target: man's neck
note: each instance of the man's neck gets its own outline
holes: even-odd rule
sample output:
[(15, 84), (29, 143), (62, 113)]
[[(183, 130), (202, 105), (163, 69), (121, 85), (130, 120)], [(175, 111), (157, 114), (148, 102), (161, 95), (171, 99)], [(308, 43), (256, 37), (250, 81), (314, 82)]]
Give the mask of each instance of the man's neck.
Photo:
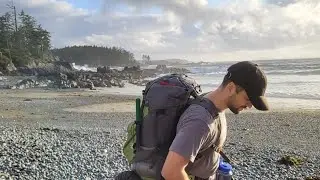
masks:
[(225, 99), (220, 89), (219, 88), (207, 94), (206, 97), (213, 102), (213, 103), (219, 111), (220, 112), (225, 111), (223, 110), (227, 109), (227, 105), (226, 104)]

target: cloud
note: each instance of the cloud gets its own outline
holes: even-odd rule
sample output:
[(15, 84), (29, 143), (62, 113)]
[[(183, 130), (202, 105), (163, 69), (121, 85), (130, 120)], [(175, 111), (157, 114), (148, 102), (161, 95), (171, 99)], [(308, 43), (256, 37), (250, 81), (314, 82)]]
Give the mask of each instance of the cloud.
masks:
[[(258, 0), (248, 0), (224, 3), (217, 7), (207, 7), (207, 1), (198, 1), (178, 0), (172, 1), (148, 0), (122, 0), (122, 2), (134, 7), (134, 9), (149, 8), (155, 6), (161, 7), (164, 11), (173, 13), (180, 21), (182, 32), (180, 37), (185, 41), (177, 40), (175, 44), (179, 44), (186, 48), (185, 39), (195, 47), (188, 47), (186, 51), (194, 51), (200, 53), (222, 53), (239, 52), (237, 53), (254, 51), (261, 53), (267, 50), (272, 51), (276, 50), (279, 51), (290, 48), (296, 47), (296, 45), (303, 47), (315, 44), (320, 40), (320, 23), (318, 18), (320, 14), (320, 5), (319, 1), (268, 0), (266, 4)], [(287, 55), (293, 54), (289, 51), (286, 51)], [(197, 36), (194, 39), (189, 37)], [(181, 50), (177, 49), (177, 52), (181, 52)]]
[[(55, 47), (62, 47), (66, 45), (83, 44), (94, 44), (112, 46), (120, 46), (134, 53), (139, 60), (142, 54), (150, 54), (152, 59), (169, 58), (186, 58), (190, 60), (208, 60), (263, 59), (305, 57), (315, 57), (320, 55), (318, 50), (320, 39), (320, 16), (320, 0), (254, 0), (224, 1), (214, 6), (206, 0), (172, 0), (168, 1), (158, 0), (104, 0), (100, 9), (92, 10), (77, 8), (73, 5), (63, 0), (26, 0), (16, 3), (19, 10), (23, 9), (28, 13), (32, 15), (47, 29), (52, 33), (52, 42)], [(1, 12), (5, 11), (4, 5), (0, 5)], [(0, 4), (5, 4), (6, 0), (0, 0)]]

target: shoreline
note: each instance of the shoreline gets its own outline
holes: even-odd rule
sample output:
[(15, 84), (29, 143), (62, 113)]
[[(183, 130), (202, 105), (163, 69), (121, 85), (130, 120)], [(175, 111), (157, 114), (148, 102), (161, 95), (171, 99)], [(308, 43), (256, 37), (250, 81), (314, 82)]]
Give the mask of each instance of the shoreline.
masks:
[[(64, 96), (112, 96), (120, 98), (125, 97), (133, 100), (136, 98), (142, 98), (140, 89), (136, 91), (129, 88), (128, 89), (122, 88), (97, 88), (96, 90), (84, 89), (73, 88), (67, 89), (41, 88), (19, 89), (2, 89), (0, 92), (0, 98), (5, 96), (9, 97), (34, 98), (54, 98)], [(295, 98), (290, 98), (266, 97), (270, 105), (270, 112), (289, 111), (316, 111), (320, 110), (320, 100), (305, 99)], [(262, 111), (257, 111), (257, 110), (253, 107), (249, 110), (247, 110), (241, 113), (254, 112), (258, 113)]]

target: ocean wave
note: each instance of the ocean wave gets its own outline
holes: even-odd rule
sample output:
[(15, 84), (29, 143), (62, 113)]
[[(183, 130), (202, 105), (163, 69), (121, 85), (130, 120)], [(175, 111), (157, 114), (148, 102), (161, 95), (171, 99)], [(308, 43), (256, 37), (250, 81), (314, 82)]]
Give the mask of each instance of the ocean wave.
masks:
[(211, 77), (209, 76), (217, 75), (222, 76), (226, 74), (225, 72), (208, 72), (204, 73), (198, 72), (192, 72), (189, 74), (199, 76), (206, 76)]
[(97, 70), (97, 68), (88, 66), (89, 65), (77, 65), (74, 63), (72, 63), (73, 68), (75, 68), (77, 70), (89, 71), (96, 72)]
[[(274, 66), (266, 68), (264, 67), (262, 68), (267, 75), (270, 74), (274, 75), (275, 74), (283, 75), (286, 74), (290, 74), (295, 75), (293, 74), (302, 75), (320, 75), (320, 65), (310, 66), (298, 66), (292, 67), (283, 65), (281, 66)], [(204, 75), (222, 75), (226, 74), (226, 67), (222, 68), (222, 67), (213, 66), (210, 66), (206, 67), (185, 67), (192, 72), (191, 73), (191, 74)]]
[(212, 88), (220, 86), (219, 85), (219, 83), (200, 83), (200, 86), (203, 87), (211, 87)]
[[(297, 89), (292, 89), (288, 88), (288, 86), (284, 85), (287, 83), (271, 83), (276, 85), (269, 86), (269, 90), (265, 93), (268, 97), (285, 98), (303, 99), (314, 100), (320, 100), (320, 90), (318, 91), (315, 89), (310, 88), (310, 91), (305, 91), (301, 92), (301, 90)], [(200, 87), (203, 89), (213, 89), (217, 88), (220, 84), (218, 83), (200, 83)], [(276, 89), (280, 89), (288, 89), (288, 91), (286, 92), (280, 92)], [(307, 87), (307, 86), (301, 84), (301, 82), (296, 82), (295, 86), (296, 85), (299, 85)], [(316, 86), (314, 83), (313, 86)]]
[(286, 93), (272, 92), (268, 92), (270, 93), (266, 93), (267, 98), (268, 97), (285, 98), (290, 98), (301, 99), (316, 100), (320, 100), (320, 94), (306, 94), (290, 93)]
[(265, 73), (268, 74), (274, 74), (272, 75), (276, 74), (281, 75), (287, 74), (296, 75), (294, 74), (299, 75), (320, 75), (320, 68), (316, 68), (318, 69), (285, 69), (279, 70), (281, 69), (266, 70)]

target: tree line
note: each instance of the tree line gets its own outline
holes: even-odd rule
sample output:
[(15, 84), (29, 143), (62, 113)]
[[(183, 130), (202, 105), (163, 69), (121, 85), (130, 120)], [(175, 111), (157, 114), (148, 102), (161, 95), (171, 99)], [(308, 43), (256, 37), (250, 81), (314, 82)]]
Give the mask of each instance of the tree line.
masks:
[(67, 47), (59, 49), (53, 49), (52, 51), (55, 56), (57, 56), (65, 61), (70, 62), (74, 62), (77, 64), (82, 65), (87, 64), (93, 66), (97, 66), (120, 65), (124, 66), (127, 65), (133, 65), (137, 64), (137, 62), (134, 57), (133, 53), (130, 52), (122, 48), (118, 47), (112, 47), (98, 46), (92, 45), (94, 46), (83, 45), (85, 46), (75, 46)]
[(134, 64), (136, 62), (132, 53), (121, 48), (113, 47), (81, 46), (75, 46), (56, 49), (52, 49), (51, 42), (51, 36), (49, 32), (41, 26), (34, 17), (26, 13), (22, 9), (18, 14), (14, 5), (8, 5), (10, 11), (0, 14), (0, 71), (5, 71), (8, 64), (12, 63), (17, 67), (26, 65), (51, 62), (58, 59), (70, 62), (74, 62), (77, 64), (100, 65), (123, 65)]

